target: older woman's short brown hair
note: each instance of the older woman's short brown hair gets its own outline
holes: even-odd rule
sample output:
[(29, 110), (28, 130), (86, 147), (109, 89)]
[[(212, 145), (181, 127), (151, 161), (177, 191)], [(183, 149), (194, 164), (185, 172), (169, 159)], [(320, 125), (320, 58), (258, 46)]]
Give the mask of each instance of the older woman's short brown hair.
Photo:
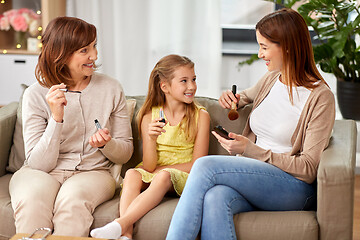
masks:
[(96, 39), (96, 27), (80, 19), (72, 17), (59, 17), (54, 19), (48, 24), (42, 37), (42, 48), (35, 71), (35, 75), (40, 85), (49, 88), (54, 85), (62, 83), (66, 84), (67, 86), (71, 86), (73, 83), (67, 63), (72, 54), (79, 49), (88, 45)]

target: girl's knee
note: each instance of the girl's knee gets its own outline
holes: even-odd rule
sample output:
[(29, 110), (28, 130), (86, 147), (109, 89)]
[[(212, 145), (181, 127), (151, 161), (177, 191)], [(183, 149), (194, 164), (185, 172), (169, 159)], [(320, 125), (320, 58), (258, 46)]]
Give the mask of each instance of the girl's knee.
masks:
[(157, 173), (152, 182), (153, 184), (160, 185), (167, 187), (170, 187), (172, 183), (171, 180), (171, 174), (169, 172), (165, 171), (161, 171)]
[(127, 182), (133, 182), (140, 179), (141, 181), (141, 175), (137, 170), (133, 169), (130, 169), (126, 171), (124, 179), (124, 183)]

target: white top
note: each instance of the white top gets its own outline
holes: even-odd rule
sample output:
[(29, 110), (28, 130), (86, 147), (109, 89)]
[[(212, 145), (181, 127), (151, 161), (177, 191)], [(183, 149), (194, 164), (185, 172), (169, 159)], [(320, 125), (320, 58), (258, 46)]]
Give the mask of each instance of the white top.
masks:
[(311, 92), (311, 91), (303, 87), (293, 87), (293, 106), (290, 101), (287, 86), (278, 79), (272, 88), (269, 93), (256, 109), (255, 108), (250, 117), (250, 128), (257, 137), (255, 144), (264, 149), (269, 150), (275, 153), (283, 153), (290, 152), (292, 148), (291, 139), (297, 125), (304, 106)]

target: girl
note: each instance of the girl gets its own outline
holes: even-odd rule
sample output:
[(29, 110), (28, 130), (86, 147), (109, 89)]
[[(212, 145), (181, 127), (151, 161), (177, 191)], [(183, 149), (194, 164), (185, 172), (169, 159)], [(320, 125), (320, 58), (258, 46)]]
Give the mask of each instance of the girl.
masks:
[(280, 211), (305, 210), (310, 208), (317, 191), (313, 187), (322, 153), (328, 144), (335, 119), (335, 103), (333, 94), (316, 68), (308, 28), (303, 18), (296, 11), (289, 9), (281, 9), (262, 18), (256, 25), (256, 37), (260, 47), (258, 56), (265, 61), (269, 72), (253, 87), (243, 91), (235, 97), (230, 90), (223, 93), (219, 100), (220, 106), (230, 109), (232, 101), (239, 102), (240, 107), (253, 102), (253, 108), (242, 134), (228, 133), (233, 140), (228, 140), (215, 133), (213, 133), (223, 147), (231, 154), (237, 154), (237, 156), (207, 156), (198, 160), (189, 176), (188, 182), (180, 199), (172, 218), (167, 237), (168, 240), (180, 239), (182, 240), (195, 239), (201, 226), (201, 238), (206, 240), (217, 239), (237, 239), (233, 219), (233, 215), (238, 213), (257, 210)]
[[(157, 63), (150, 76), (148, 94), (145, 102), (137, 116), (139, 130), (143, 139), (143, 161), (137, 168), (128, 170), (125, 176), (120, 203), (120, 218), (102, 227), (91, 231), (91, 237), (118, 239), (123, 235), (122, 239), (132, 238), (133, 224), (150, 210), (158, 205), (167, 192), (175, 192), (180, 196), (191, 168), (197, 158), (207, 155), (208, 151), (210, 118), (208, 113), (201, 107), (194, 103), (194, 98), (197, 88), (193, 62), (186, 57), (175, 55), (169, 55), (164, 57)], [(165, 122), (161, 122), (160, 114), (163, 108)]]

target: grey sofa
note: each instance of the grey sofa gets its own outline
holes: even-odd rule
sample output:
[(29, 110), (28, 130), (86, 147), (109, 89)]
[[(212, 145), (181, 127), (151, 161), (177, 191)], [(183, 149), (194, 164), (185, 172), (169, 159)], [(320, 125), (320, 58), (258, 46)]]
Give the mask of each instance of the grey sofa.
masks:
[[(319, 239), (324, 240), (339, 239), (352, 240), (353, 218), (354, 178), (356, 143), (356, 126), (353, 120), (336, 120), (329, 147), (324, 151), (318, 172), (317, 185), (317, 211), (268, 212), (264, 211), (258, 211), (239, 214), (234, 217), (238, 239), (244, 240), (249, 239), (268, 239), (281, 240), (298, 239), (311, 240)], [(9, 181), (12, 175), (8, 165), (9, 154), (13, 144), (14, 128), (20, 126), (16, 121), (18, 113), (18, 103), (12, 103), (0, 109), (0, 239), (8, 239), (16, 233), (8, 188)], [(147, 214), (135, 224), (134, 239), (156, 240), (165, 238), (170, 221), (178, 200), (177, 198), (166, 197), (161, 204)], [(252, 106), (247, 106), (240, 111), (240, 118), (234, 122), (227, 119), (227, 110), (222, 109), (214, 98), (197, 97), (198, 102), (206, 107), (211, 116), (211, 127), (220, 124), (230, 131), (241, 132)], [(102, 226), (118, 217), (119, 189), (113, 199), (106, 202), (95, 209), (92, 228)], [(134, 153), (131, 159), (122, 169), (122, 176), (127, 168), (134, 167), (141, 160), (142, 150), (134, 118), (132, 122), (134, 141)], [(209, 154), (227, 154), (212, 135), (210, 141)], [(144, 96), (128, 97), (136, 99), (135, 113), (143, 103)]]

